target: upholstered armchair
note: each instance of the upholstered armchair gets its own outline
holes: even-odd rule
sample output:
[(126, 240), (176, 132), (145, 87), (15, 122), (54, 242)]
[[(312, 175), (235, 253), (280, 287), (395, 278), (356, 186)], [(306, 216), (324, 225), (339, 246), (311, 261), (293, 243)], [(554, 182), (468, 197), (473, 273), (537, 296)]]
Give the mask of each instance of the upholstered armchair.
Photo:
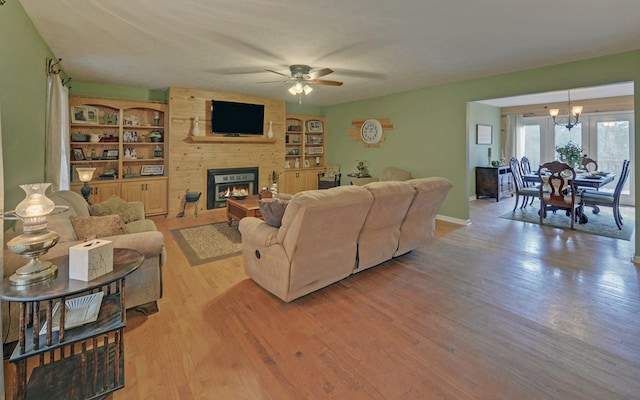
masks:
[(334, 187), (340, 186), (341, 179), (340, 166), (339, 164), (328, 164), (325, 172), (318, 173), (318, 189), (326, 189)]

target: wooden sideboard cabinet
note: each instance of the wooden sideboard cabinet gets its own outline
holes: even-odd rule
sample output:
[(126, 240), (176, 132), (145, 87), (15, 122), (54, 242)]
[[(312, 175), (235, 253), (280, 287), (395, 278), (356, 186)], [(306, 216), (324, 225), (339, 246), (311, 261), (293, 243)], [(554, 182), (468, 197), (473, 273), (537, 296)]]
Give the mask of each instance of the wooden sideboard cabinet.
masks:
[(476, 198), (486, 197), (495, 198), (497, 203), (501, 197), (513, 196), (514, 187), (513, 176), (509, 166), (503, 165), (496, 167), (491, 166), (481, 167), (476, 167)]

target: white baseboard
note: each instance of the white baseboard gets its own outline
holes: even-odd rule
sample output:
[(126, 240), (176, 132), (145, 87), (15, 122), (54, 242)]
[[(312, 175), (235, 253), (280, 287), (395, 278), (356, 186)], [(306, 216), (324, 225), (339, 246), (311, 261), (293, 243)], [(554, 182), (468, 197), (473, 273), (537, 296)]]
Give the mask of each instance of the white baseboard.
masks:
[(472, 224), (470, 219), (465, 220), (442, 215), (438, 214), (436, 217), (437, 220), (448, 222), (459, 225), (468, 225)]

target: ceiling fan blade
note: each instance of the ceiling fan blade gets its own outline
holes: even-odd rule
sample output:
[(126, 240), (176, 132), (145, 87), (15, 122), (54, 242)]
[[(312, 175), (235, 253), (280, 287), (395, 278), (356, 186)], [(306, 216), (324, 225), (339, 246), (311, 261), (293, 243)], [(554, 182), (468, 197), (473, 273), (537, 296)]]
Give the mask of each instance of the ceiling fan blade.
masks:
[(276, 74), (284, 76), (288, 78), (290, 78), (290, 75), (285, 74), (269, 69), (265, 69), (265, 71), (271, 72)]
[(330, 74), (334, 72), (333, 70), (328, 68), (326, 68), (319, 70), (315, 71), (311, 71), (309, 74), (310, 79), (314, 79)]
[(336, 81), (330, 80), (312, 79), (314, 80), (309, 80), (310, 83), (319, 85), (338, 86), (342, 86), (343, 84), (343, 82)]
[(288, 83), (292, 81), (290, 80), (280, 80), (276, 81), (267, 81), (255, 82), (260, 84), (269, 83)]

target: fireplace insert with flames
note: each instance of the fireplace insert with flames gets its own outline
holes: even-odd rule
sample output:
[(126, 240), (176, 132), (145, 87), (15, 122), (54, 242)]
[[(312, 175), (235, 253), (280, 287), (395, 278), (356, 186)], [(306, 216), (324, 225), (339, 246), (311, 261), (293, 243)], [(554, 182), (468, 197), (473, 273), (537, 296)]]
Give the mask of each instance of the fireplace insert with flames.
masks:
[(207, 172), (207, 209), (221, 208), (226, 206), (226, 200), (232, 196), (255, 195), (258, 193), (258, 167), (248, 167), (246, 168), (208, 169)]

